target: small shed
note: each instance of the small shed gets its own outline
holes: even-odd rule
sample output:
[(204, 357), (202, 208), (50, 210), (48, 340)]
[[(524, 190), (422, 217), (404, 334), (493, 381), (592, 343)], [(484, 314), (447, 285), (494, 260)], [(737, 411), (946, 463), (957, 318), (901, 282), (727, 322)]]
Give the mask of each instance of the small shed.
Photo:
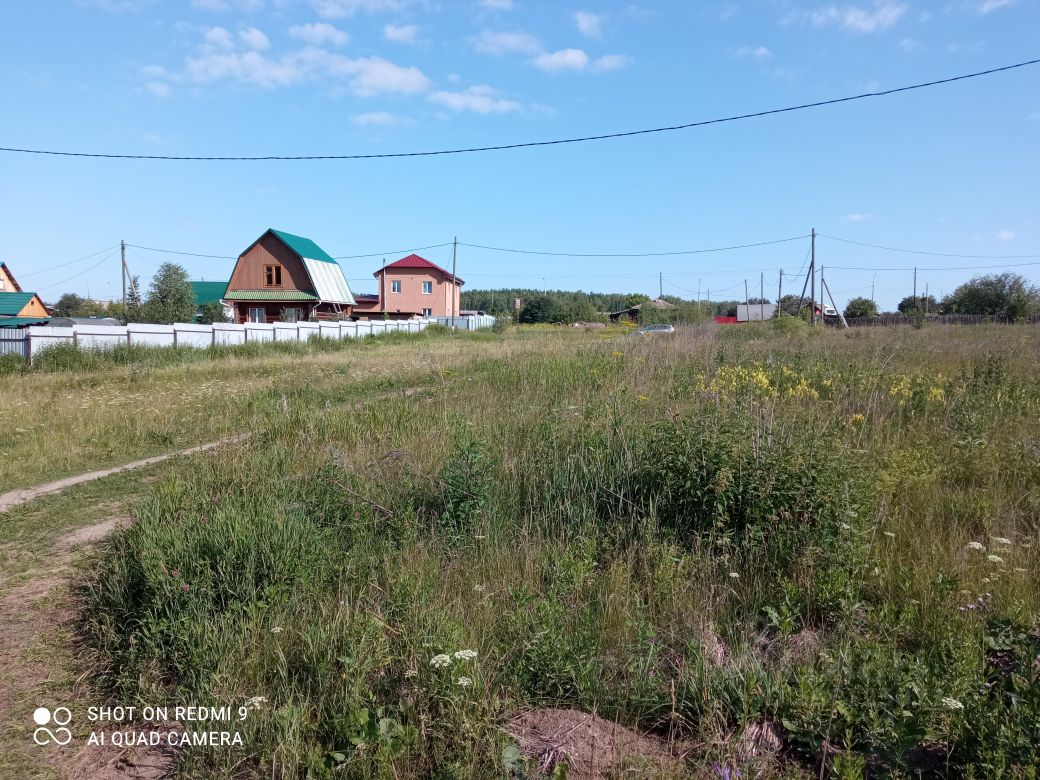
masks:
[(633, 322), (639, 321), (641, 311), (645, 307), (661, 310), (671, 310), (676, 308), (675, 305), (665, 300), (659, 298), (640, 304), (638, 304), (627, 309), (608, 314), (611, 322), (617, 322), (623, 318)]

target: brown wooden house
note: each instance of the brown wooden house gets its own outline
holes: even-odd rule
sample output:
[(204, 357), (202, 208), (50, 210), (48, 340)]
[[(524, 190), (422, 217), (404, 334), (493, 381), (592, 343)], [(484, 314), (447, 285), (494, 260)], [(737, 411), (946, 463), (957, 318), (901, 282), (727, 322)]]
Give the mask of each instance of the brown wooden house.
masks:
[(28, 318), (45, 319), (49, 317), (50, 313), (46, 306), (36, 293), (22, 290), (6, 263), (0, 261), (0, 318)]
[(271, 323), (281, 321), (298, 321), (347, 317), (351, 315), (355, 301), (339, 263), (309, 239), (275, 230), (269, 229), (239, 256), (223, 299), (234, 307), (235, 321), (239, 323), (250, 322)]

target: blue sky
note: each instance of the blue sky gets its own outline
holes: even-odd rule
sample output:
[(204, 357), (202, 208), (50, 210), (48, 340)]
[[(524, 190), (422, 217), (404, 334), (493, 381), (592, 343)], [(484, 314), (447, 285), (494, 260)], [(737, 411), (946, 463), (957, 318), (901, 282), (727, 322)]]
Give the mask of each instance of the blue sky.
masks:
[[(370, 154), (518, 142), (675, 124), (895, 87), (1036, 58), (1040, 8), (1035, 0), (834, 0), (727, 0), (695, 2), (534, 2), (530, 0), (201, 0), (42, 0), (8, 9), (0, 33), (0, 79), (6, 99), (0, 146), (80, 151), (175, 155)], [(148, 162), (2, 154), (0, 254), (24, 284), (52, 300), (66, 290), (106, 298), (119, 296), (119, 259), (106, 253), (71, 262), (124, 239), (130, 244), (234, 257), (269, 226), (308, 236), (337, 257), (451, 242), (567, 252), (640, 253), (746, 244), (818, 232), (861, 242), (967, 255), (1040, 254), (1040, 66), (923, 91), (681, 132), (577, 145), (433, 158), (324, 162)], [(518, 286), (656, 293), (661, 272), (666, 292), (694, 298), (698, 283), (715, 298), (743, 295), (743, 279), (775, 293), (778, 270), (797, 272), (809, 246), (805, 240), (725, 253), (653, 258), (559, 258), (460, 247), (457, 270), (471, 288)], [(876, 268), (986, 266), (1036, 262), (1040, 259), (970, 260), (893, 253), (822, 238), (817, 246), (820, 265)], [(910, 271), (833, 271), (827, 275), (839, 303), (874, 286), (879, 304), (888, 308), (913, 289)], [(227, 279), (234, 262), (130, 250), (127, 262), (145, 283), (162, 260), (177, 260), (196, 278)], [(940, 294), (982, 270), (920, 270), (918, 288)], [(371, 291), (375, 257), (341, 261), (356, 291)], [(421, 252), (440, 264), (450, 263), (450, 248)], [(1013, 269), (1038, 280), (1039, 265)]]

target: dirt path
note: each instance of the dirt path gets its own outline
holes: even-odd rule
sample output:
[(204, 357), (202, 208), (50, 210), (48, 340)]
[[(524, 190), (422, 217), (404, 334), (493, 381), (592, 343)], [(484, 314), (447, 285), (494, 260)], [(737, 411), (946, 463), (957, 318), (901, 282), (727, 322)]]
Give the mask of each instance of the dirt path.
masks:
[(31, 488), (16, 489), (0, 495), (0, 512), (6, 511), (42, 496), (60, 492), (73, 486), (130, 470), (143, 468), (176, 457), (194, 454), (211, 450), (221, 446), (240, 442), (249, 437), (249, 433), (224, 438), (213, 442), (174, 452), (147, 458), (107, 469), (94, 471), (58, 480)]
[(173, 753), (156, 750), (87, 746), (85, 742), (86, 723), (81, 712), (74, 712), (81, 723), (73, 725), (74, 741), (68, 747), (36, 747), (32, 741), (33, 726), (31, 716), (37, 705), (62, 706), (82, 700), (82, 680), (76, 680), (66, 655), (76, 634), (74, 597), (70, 588), (77, 559), (91, 546), (131, 520), (126, 515), (116, 514), (98, 523), (73, 530), (60, 537), (47, 555), (41, 556), (37, 565), (19, 577), (25, 581), (0, 594), (0, 678), (0, 712), (5, 713), (5, 743), (22, 753), (23, 777), (56, 777), (68, 780), (158, 780), (169, 775), (175, 760)]

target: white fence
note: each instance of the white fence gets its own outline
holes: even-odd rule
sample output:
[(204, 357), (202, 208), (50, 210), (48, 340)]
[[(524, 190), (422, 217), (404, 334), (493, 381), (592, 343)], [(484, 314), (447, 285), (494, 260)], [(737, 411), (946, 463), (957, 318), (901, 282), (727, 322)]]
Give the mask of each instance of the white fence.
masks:
[[(165, 346), (203, 348), (220, 345), (239, 345), (252, 342), (306, 341), (313, 337), (337, 339), (358, 338), (397, 332), (417, 333), (440, 321), (431, 317), (413, 320), (338, 321), (261, 324), (257, 323), (204, 325), (181, 323), (170, 325), (131, 324), (117, 327), (82, 325), (67, 327), (35, 326), (19, 330), (0, 329), (0, 354), (17, 354), (30, 358), (46, 348), (59, 344), (72, 344), (83, 349), (103, 349), (122, 344), (156, 347)], [(494, 321), (494, 317), (460, 318), (459, 328), (489, 327)], [(485, 323), (479, 326), (465, 325), (462, 320), (478, 320)]]
[(476, 330), (493, 326), (496, 318), (490, 315), (477, 315), (475, 316), (441, 317), (432, 318), (435, 323), (459, 330)]

